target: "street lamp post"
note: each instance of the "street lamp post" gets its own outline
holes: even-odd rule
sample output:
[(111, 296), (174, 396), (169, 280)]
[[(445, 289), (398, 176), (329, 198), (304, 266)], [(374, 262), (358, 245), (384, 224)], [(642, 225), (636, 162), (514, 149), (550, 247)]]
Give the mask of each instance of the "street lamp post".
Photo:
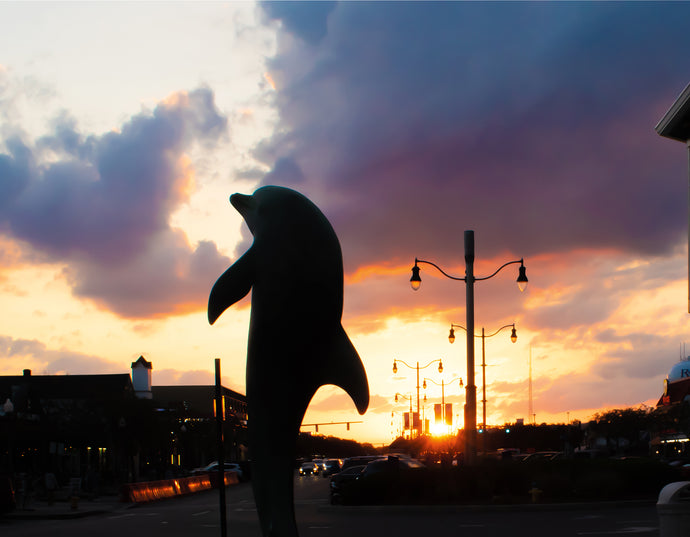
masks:
[[(445, 425), (446, 422), (445, 409), (445, 398), (444, 394), (445, 388), (445, 383), (443, 379), (442, 379), (440, 384), (432, 379), (430, 378), (424, 378), (423, 383), (423, 388), (425, 391), (427, 387), (425, 382), (428, 380), (433, 383), (442, 387), (442, 419)], [(459, 387), (463, 388), (463, 380), (460, 376), (447, 382), (449, 385), (456, 381), (459, 381)], [(426, 400), (426, 393), (425, 395), (425, 402)]]
[[(515, 323), (514, 323), (503, 326), (491, 334), (485, 336), (485, 330), (483, 326), (481, 335), (474, 335), (474, 337), (481, 337), (482, 341), (482, 405), (482, 409), (483, 451), (486, 455), (486, 401), (486, 379), (485, 372), (486, 368), (485, 351), (485, 339), (496, 335), (505, 328), (512, 328), (510, 339), (514, 343), (516, 342), (517, 338)], [(465, 327), (461, 325), (451, 323), (451, 326), (448, 339), (451, 344), (455, 341), (454, 328), (460, 328), (466, 331)]]
[(524, 265), (523, 259), (508, 262), (499, 267), (494, 273), (486, 277), (475, 278), (473, 270), (475, 256), (474, 231), (467, 229), (464, 233), (465, 265), (465, 277), (455, 277), (448, 274), (435, 263), (415, 258), (415, 263), (412, 269), (411, 285), (414, 290), (418, 290), (421, 284), (420, 269), (418, 264), (428, 264), (434, 267), (445, 276), (450, 279), (458, 281), (466, 281), (466, 320), (467, 342), (467, 374), (465, 420), (465, 462), (470, 465), (476, 462), (476, 388), (474, 374), (474, 282), (490, 279), (507, 266), (513, 264), (520, 264), (517, 282), (521, 291), (525, 289), (528, 282)]
[[(409, 400), (410, 404), (409, 418), (410, 420), (410, 439), (412, 436), (412, 432), (411, 434), (413, 417), (412, 408), (412, 395), (406, 396), (402, 394), (396, 392), (395, 397), (395, 401), (397, 404), (399, 396), (400, 397)], [(403, 425), (403, 432), (404, 430), (404, 423)], [(404, 432), (403, 435), (404, 437)]]
[(397, 362), (399, 362), (411, 369), (416, 369), (416, 376), (417, 384), (416, 382), (417, 398), (417, 413), (418, 419), (421, 419), (420, 408), (420, 392), (419, 373), (420, 369), (424, 369), (429, 366), (436, 362), (439, 362), (438, 370), (440, 374), (443, 372), (443, 368), (442, 359), (438, 359), (430, 361), (429, 363), (421, 367), (419, 366), (419, 362), (416, 363), (416, 367), (410, 365), (403, 361), (404, 360), (394, 359), (393, 368), (393, 373), (396, 374), (398, 369), (397, 366)]

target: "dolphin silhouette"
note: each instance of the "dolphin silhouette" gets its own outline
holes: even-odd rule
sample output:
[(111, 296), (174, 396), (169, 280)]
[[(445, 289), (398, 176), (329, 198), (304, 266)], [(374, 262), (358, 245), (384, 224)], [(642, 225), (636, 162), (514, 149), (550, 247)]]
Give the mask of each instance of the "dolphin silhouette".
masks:
[(326, 384), (337, 385), (350, 394), (360, 415), (366, 411), (369, 401), (369, 389), (365, 370), (357, 352), (342, 327), (343, 283), (342, 255), (337, 236), (325, 216), (309, 199), (294, 190), (275, 186), (258, 188), (252, 195), (233, 194), (229, 201), (243, 217), (254, 237), (252, 246), (216, 281), (209, 296), (208, 318), (211, 325), (229, 307), (252, 291), (246, 373), (249, 449), (252, 462), (252, 485), (263, 537), (298, 537), (294, 512), (293, 481), (297, 436), (308, 404), (319, 387)]

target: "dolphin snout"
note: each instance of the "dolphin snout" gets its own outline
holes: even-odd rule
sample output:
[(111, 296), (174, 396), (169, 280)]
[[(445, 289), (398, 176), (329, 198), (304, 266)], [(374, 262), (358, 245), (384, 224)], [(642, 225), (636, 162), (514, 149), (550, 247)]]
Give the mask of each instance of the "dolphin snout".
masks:
[(230, 202), (233, 206), (241, 215), (247, 224), (253, 235), (254, 233), (256, 217), (255, 213), (256, 205), (256, 201), (252, 196), (236, 193), (230, 196)]
[(235, 193), (230, 196), (230, 202), (236, 210), (242, 214), (251, 207), (251, 196)]

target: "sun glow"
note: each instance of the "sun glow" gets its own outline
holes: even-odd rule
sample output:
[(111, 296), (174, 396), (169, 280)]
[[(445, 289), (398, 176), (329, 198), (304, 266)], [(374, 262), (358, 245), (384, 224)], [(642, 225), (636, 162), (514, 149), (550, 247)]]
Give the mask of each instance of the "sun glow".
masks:
[(429, 425), (429, 431), (432, 436), (437, 437), (441, 437), (449, 435), (451, 430), (451, 427), (441, 422), (432, 421)]

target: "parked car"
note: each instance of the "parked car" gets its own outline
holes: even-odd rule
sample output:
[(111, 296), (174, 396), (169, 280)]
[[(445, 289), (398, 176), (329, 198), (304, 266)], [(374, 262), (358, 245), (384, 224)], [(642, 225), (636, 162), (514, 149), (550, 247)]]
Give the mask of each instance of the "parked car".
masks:
[(353, 466), (365, 465), (372, 461), (383, 458), (380, 456), (372, 456), (368, 455), (366, 456), (358, 456), (346, 458), (341, 466), (341, 471)]
[(323, 469), (322, 473), (323, 477), (327, 477), (340, 472), (342, 461), (339, 459), (326, 459), (323, 465)]
[(390, 456), (386, 459), (380, 459), (369, 462), (355, 479), (341, 484), (340, 499), (344, 504), (376, 504), (397, 503), (403, 500), (422, 500), (424, 493), (424, 481), (427, 474), (427, 469), (425, 465), (415, 459)]
[(587, 449), (577, 450), (577, 449), (573, 452), (572, 457), (574, 459), (604, 459), (608, 458), (608, 454), (604, 451), (595, 449)]
[[(203, 467), (193, 469), (190, 473), (191, 476), (198, 475), (202, 475), (216, 473), (218, 472), (218, 461), (215, 461)], [(224, 468), (225, 472), (231, 471), (236, 472), (239, 480), (243, 480), (243, 473), (242, 469), (238, 463), (224, 462)]]
[(561, 452), (553, 451), (539, 451), (541, 452), (536, 452), (526, 455), (522, 462), (533, 462), (537, 461), (550, 460), (556, 455)]
[(343, 488), (347, 487), (348, 483), (358, 478), (361, 473), (367, 465), (355, 465), (342, 470), (336, 474), (332, 475), (330, 479), (329, 494), (331, 504), (337, 504), (342, 503), (342, 492)]
[(317, 463), (312, 461), (310, 462), (306, 462), (302, 463), (299, 469), (299, 476), (312, 475), (317, 475), (320, 473), (320, 469)]

